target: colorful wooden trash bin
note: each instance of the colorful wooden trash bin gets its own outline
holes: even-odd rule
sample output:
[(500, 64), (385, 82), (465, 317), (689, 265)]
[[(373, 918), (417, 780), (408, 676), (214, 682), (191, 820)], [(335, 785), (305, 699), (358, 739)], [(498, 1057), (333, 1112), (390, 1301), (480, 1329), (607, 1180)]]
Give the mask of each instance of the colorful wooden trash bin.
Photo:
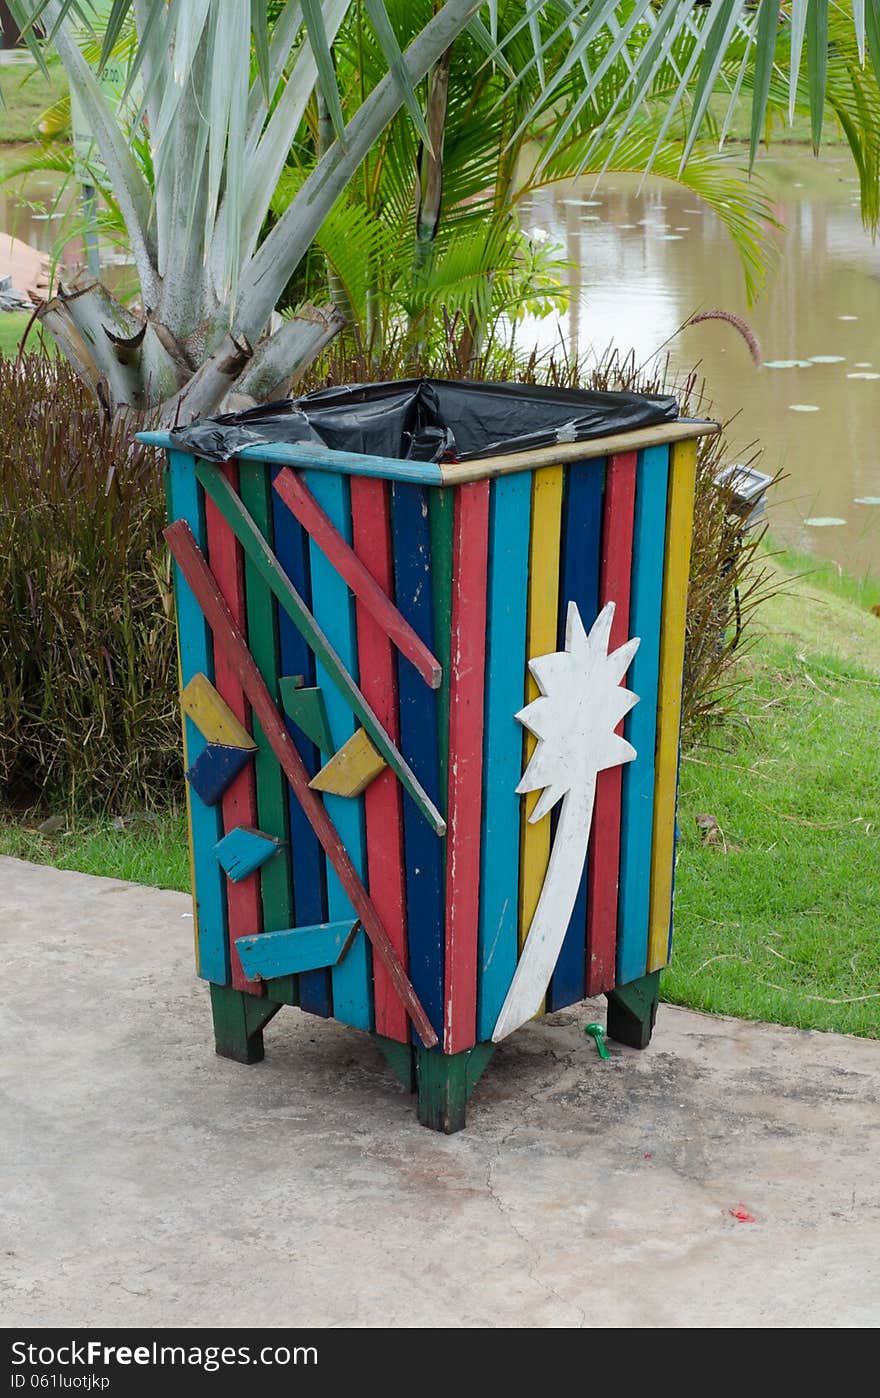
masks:
[(678, 420), (589, 440), (443, 464), (345, 453), (312, 443), (254, 445), (220, 465), (177, 448), (164, 433), (140, 438), (168, 449), (169, 545), (174, 556), (198, 974), (210, 983), (217, 1052), (246, 1064), (263, 1058), (263, 1026), (285, 1004), (374, 1033), (396, 1074), (417, 1094), (421, 1122), (448, 1132), (464, 1126), (467, 1101), (498, 1040), (536, 1014), (605, 993), (610, 1037), (639, 1048), (648, 1045), (656, 1012), (659, 972), (669, 958), (682, 667), (697, 441), (714, 424)]

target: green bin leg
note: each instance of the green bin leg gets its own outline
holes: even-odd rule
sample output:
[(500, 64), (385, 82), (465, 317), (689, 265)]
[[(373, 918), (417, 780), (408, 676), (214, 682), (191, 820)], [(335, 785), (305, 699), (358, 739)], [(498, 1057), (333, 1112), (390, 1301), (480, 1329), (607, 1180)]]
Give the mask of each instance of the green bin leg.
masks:
[(483, 1043), (454, 1055), (448, 1055), (418, 1046), (414, 1051), (418, 1097), (418, 1115), (420, 1123), (430, 1128), (450, 1135), (465, 1127), (467, 1102), (495, 1048), (494, 1043)]
[(244, 1064), (252, 1064), (262, 1061), (264, 1055), (263, 1028), (282, 1006), (278, 1003), (263, 997), (253, 996), (232, 988), (211, 983), (210, 988), (216, 1050), (217, 1054)]
[(639, 979), (617, 987), (607, 994), (607, 1037), (632, 1048), (643, 1049), (649, 1045), (656, 1018), (659, 995), (659, 981), (660, 971), (655, 971)]

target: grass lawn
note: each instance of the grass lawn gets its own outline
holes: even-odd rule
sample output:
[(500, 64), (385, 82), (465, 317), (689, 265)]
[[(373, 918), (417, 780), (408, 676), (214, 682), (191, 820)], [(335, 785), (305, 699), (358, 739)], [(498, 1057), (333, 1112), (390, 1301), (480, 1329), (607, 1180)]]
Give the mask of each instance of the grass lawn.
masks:
[[(31, 313), (26, 311), (20, 312), (0, 312), (0, 357), (13, 359), (17, 356), (21, 339), (31, 319)], [(38, 323), (34, 320), (28, 333), (26, 348), (35, 352), (40, 348), (41, 337), (52, 355), (56, 353), (56, 346), (51, 336), (43, 331)]]
[[(880, 1037), (880, 938), (877, 933), (880, 877), (880, 621), (869, 609), (880, 597), (879, 587), (838, 578), (833, 568), (821, 568), (812, 577), (792, 582), (792, 573), (778, 569), (791, 591), (768, 602), (760, 615), (761, 637), (742, 663), (749, 682), (740, 697), (741, 721), (718, 738), (719, 746), (691, 751), (682, 762), (679, 813), (681, 837), (676, 887), (675, 954), (662, 982), (662, 998), (706, 1010), (795, 1025)], [(708, 844), (695, 817), (709, 815), (719, 823)]]
[(185, 815), (181, 812), (134, 817), (128, 820), (67, 821), (57, 817), (59, 828), (51, 833), (40, 833), (35, 824), (43, 820), (43, 814), (17, 822), (6, 818), (0, 821), (0, 855), (8, 855), (61, 868), (160, 887), (181, 890), (189, 890), (188, 851)]
[(17, 63), (0, 67), (0, 91), (4, 100), (0, 107), (0, 143), (15, 143), (33, 140), (37, 134), (37, 124), (45, 111), (67, 92), (67, 80), (63, 68), (57, 63), (50, 65), (48, 79), (31, 63)]
[[(789, 592), (765, 604), (759, 636), (742, 666), (748, 681), (738, 700), (739, 720), (720, 734), (717, 745), (691, 751), (682, 763), (674, 961), (662, 980), (663, 999), (709, 1011), (880, 1038), (880, 940), (877, 933), (880, 880), (880, 623), (869, 608), (880, 599), (880, 587), (839, 579), (834, 569), (820, 566), (810, 579), (796, 578), (794, 556), (773, 565)], [(185, 890), (189, 885), (184, 819), (178, 815), (137, 820), (121, 831), (105, 821), (42, 835), (17, 823), (0, 823), (0, 852), (82, 871)], [(718, 822), (709, 844), (695, 817), (710, 815)]]

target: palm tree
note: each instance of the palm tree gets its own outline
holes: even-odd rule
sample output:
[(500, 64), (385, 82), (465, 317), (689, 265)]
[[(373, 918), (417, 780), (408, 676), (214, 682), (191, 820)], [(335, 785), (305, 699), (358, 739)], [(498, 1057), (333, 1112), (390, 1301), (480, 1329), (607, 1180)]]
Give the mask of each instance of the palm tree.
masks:
[(543, 789), (530, 818), (531, 824), (543, 818), (561, 800), (562, 806), (547, 873), (517, 967), (492, 1035), (496, 1043), (539, 1012), (571, 919), (587, 855), (599, 771), (630, 761), (637, 755), (631, 744), (614, 730), (639, 699), (621, 684), (640, 642), (635, 637), (609, 653), (608, 649), (615, 608), (613, 601), (606, 604), (587, 635), (575, 602), (568, 602), (565, 650), (529, 660), (529, 668), (541, 694), (516, 716), (539, 740), (518, 789), (519, 794)]
[[(658, 151), (672, 122), (687, 114), (679, 165), (683, 170), (710, 115), (709, 99), (730, 74), (730, 53), (743, 53), (737, 91), (751, 83), (754, 145), (760, 137), (783, 50), (792, 100), (805, 82), (817, 142), (829, 76), (827, 0), (713, 0), (702, 6), (675, 0), (528, 0), (518, 21), (499, 35), (499, 0), (441, 0), (404, 49), (384, 0), (156, 0), (114, 0), (104, 39), (105, 56), (131, 15), (138, 40), (130, 78), (141, 83), (146, 152), (141, 160), (113, 117), (77, 39), (95, 13), (90, 0), (12, 0), (34, 53), (56, 49), (88, 120), (125, 226), (139, 279), (141, 311), (136, 315), (98, 284), (58, 293), (39, 313), (72, 364), (110, 411), (153, 408), (168, 422), (214, 411), (232, 392), (263, 399), (312, 361), (344, 323), (337, 305), (307, 306), (276, 327), (272, 312), (330, 211), (399, 111), (405, 108), (430, 157), (438, 158), (416, 90), (430, 73), (432, 94), (439, 100), (438, 65), (465, 30), (486, 53), (486, 66), (506, 66), (512, 92), (538, 79), (538, 97), (524, 104), (523, 129), (562, 95), (577, 71), (578, 95), (545, 150), (547, 160), (597, 101), (614, 64), (627, 68), (614, 101), (582, 147), (583, 168), (596, 158), (613, 127), (617, 150), (641, 120), (659, 81), (669, 92), (655, 145)], [(334, 60), (335, 41), (354, 6), (365, 11), (384, 73), (345, 119)], [(266, 216), (292, 143), (314, 92), (320, 93), (333, 137), (267, 235)], [(880, 0), (855, 0), (845, 30), (858, 64), (880, 71)], [(427, 170), (420, 204), (420, 228), (430, 235), (432, 186)], [(529, 58), (515, 66), (507, 58), (528, 35)], [(546, 72), (544, 54), (562, 44), (565, 56)], [(851, 121), (863, 131), (866, 117), (854, 105)]]

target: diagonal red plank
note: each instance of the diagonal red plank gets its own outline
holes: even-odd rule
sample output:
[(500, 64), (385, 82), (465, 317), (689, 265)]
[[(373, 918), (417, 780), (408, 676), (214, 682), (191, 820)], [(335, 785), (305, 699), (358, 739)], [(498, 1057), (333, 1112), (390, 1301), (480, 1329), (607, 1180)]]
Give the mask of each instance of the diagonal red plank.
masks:
[(275, 490), (303, 527), (344, 579), (355, 596), (398, 649), (414, 666), (431, 689), (439, 689), (442, 679), (442, 667), (355, 552), (325, 513), (295, 472), (285, 466), (273, 481)]
[(163, 531), (170, 550), (199, 605), (217, 643), (223, 648), (275, 755), (295, 793), (370, 940), (425, 1047), (432, 1048), (439, 1041), (364, 886), (359, 877), (320, 798), (309, 789), (309, 777), (276, 706), (186, 520), (178, 520)]

